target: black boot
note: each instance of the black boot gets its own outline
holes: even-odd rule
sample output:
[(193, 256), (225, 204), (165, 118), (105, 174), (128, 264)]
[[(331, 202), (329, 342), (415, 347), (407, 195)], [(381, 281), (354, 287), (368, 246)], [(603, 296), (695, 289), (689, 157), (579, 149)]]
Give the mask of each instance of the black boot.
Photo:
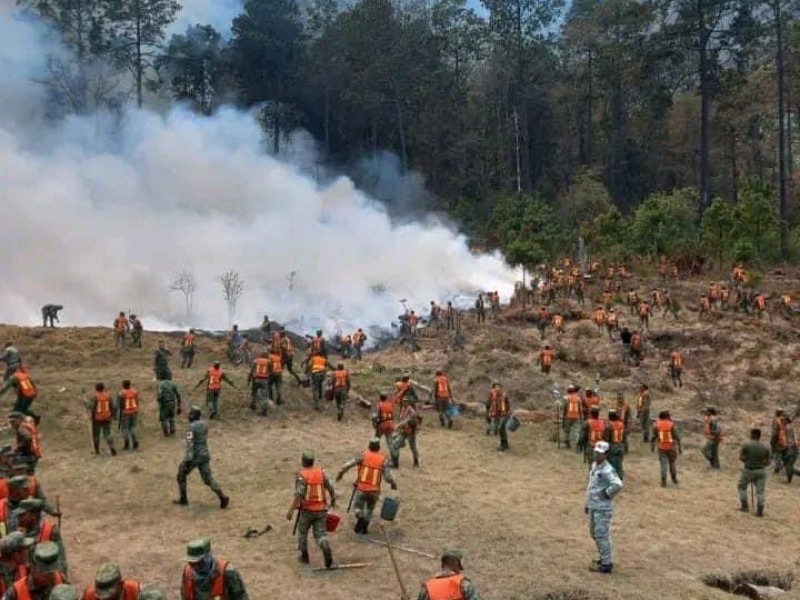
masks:
[(184, 506), (188, 505), (188, 499), (187, 495), (185, 491), (181, 491), (179, 499), (175, 500), (173, 500), (173, 504), (178, 505)]
[(94, 444), (94, 453), (97, 455), (101, 454), (100, 453), (99, 448), (99, 444)]
[(127, 440), (126, 439), (123, 446), (123, 450), (129, 450), (130, 448), (129, 441)]
[(322, 547), (322, 552), (323, 552), (325, 568), (330, 569), (333, 564), (332, 552), (328, 544)]
[(369, 522), (369, 520), (365, 519), (363, 519), (363, 521), (361, 531), (362, 534), (368, 534)]
[(139, 447), (139, 443), (138, 441), (134, 441), (133, 444), (133, 450), (137, 450)]
[(362, 519), (358, 518), (354, 528), (354, 532), (357, 534), (361, 534), (363, 532), (361, 531), (362, 525)]
[(219, 496), (220, 503), (220, 507), (221, 509), (225, 509), (229, 506), (230, 502), (230, 498), (224, 494), (220, 493)]
[(392, 468), (398, 469), (399, 467), (399, 457), (395, 458), (392, 458)]
[(413, 466), (414, 468), (418, 468), (419, 467), (419, 463), (418, 459), (415, 458), (413, 462)]
[(740, 509), (738, 509), (742, 512), (749, 512), (749, 505), (747, 500), (740, 500)]
[(661, 480), (661, 487), (666, 489), (667, 483), (666, 477), (662, 477)]
[(757, 508), (756, 516), (759, 517), (763, 517), (764, 515), (764, 509), (763, 505), (758, 505)]
[(299, 552), (299, 557), (298, 557), (300, 562), (305, 564), (309, 564), (310, 560), (309, 555), (307, 550), (306, 550)]

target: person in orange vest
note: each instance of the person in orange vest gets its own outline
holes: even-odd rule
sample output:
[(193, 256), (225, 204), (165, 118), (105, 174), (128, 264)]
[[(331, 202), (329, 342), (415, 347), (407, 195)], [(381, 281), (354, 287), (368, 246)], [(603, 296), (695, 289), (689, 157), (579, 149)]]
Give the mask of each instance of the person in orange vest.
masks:
[(188, 333), (183, 337), (181, 345), (181, 363), (180, 368), (182, 369), (191, 368), (194, 358), (196, 350), (195, 345), (196, 341), (196, 337), (194, 329), (189, 329)]
[(115, 343), (115, 347), (123, 345), (127, 334), (130, 328), (129, 321), (125, 315), (124, 311), (120, 311), (113, 324)]
[(104, 383), (98, 382), (95, 386), (95, 391), (93, 395), (88, 398), (85, 403), (86, 407), (89, 412), (91, 421), (93, 447), (95, 454), (100, 454), (99, 444), (101, 432), (107, 444), (110, 452), (112, 456), (116, 456), (116, 452), (113, 438), (111, 430), (111, 424), (115, 416), (116, 407), (112, 397), (111, 393), (106, 390)]
[(651, 438), (651, 452), (654, 452), (657, 445), (660, 468), (661, 482), (662, 488), (667, 486), (667, 468), (673, 484), (678, 485), (677, 470), (677, 458), (682, 452), (681, 438), (675, 422), (671, 418), (670, 411), (664, 410), (659, 413), (658, 419), (652, 427)]
[(22, 532), (27, 537), (33, 538), (37, 543), (52, 542), (58, 545), (60, 554), (60, 571), (68, 577), (68, 566), (63, 538), (59, 526), (54, 522), (42, 515), (46, 503), (40, 498), (29, 497), (20, 501), (17, 509), (13, 512), (12, 517), (16, 521), (17, 530)]
[(610, 340), (613, 340), (613, 333), (617, 330), (619, 322), (617, 314), (613, 308), (611, 308), (608, 313), (606, 320), (606, 327), (608, 335)]
[(645, 300), (640, 303), (639, 308), (639, 315), (640, 329), (644, 327), (649, 330), (650, 304)]
[(316, 335), (311, 341), (309, 351), (309, 357), (317, 356), (328, 357), (327, 345), (324, 339), (322, 330), (317, 330)]
[(586, 501), (584, 511), (589, 517), (589, 524), (590, 534), (597, 547), (599, 558), (592, 563), (588, 570), (603, 574), (611, 574), (613, 570), (613, 550), (611, 534), (611, 525), (613, 514), (613, 500), (623, 487), (623, 483), (620, 477), (608, 460), (609, 445), (605, 440), (600, 440), (595, 444), (590, 461), (589, 479), (587, 484)]
[(585, 389), (585, 396), (582, 403), (583, 419), (586, 420), (590, 418), (591, 409), (595, 408), (600, 409), (600, 398), (597, 394), (596, 390), (589, 388)]
[(211, 543), (209, 539), (197, 539), (190, 541), (187, 545), (186, 565), (183, 571), (181, 583), (181, 600), (202, 600), (206, 599), (215, 600), (250, 600), (241, 574), (229, 561), (215, 558), (211, 550)]
[(452, 403), (452, 392), (449, 379), (441, 370), (437, 370), (432, 384), (432, 393), (439, 419), (441, 428), (446, 425), (448, 429), (452, 429), (453, 421), (450, 411)]
[(540, 367), (542, 373), (548, 375), (550, 373), (553, 361), (553, 352), (550, 345), (545, 345), (543, 349), (540, 351), (537, 363)]
[(616, 403), (614, 409), (618, 415), (620, 420), (623, 424), (625, 432), (624, 449), (624, 453), (627, 454), (629, 449), (629, 438), (632, 427), (632, 418), (630, 406), (625, 400), (622, 391), (618, 390), (616, 396)]
[(441, 571), (433, 578), (424, 583), (418, 595), (416, 600), (482, 600), (473, 582), (464, 576), (462, 563), (463, 554), (460, 550), (445, 550), (441, 557)]
[(337, 482), (341, 481), (345, 473), (354, 467), (359, 467), (353, 493), (353, 506), (357, 520), (354, 530), (356, 534), (367, 534), (370, 522), (376, 505), (380, 497), (382, 480), (388, 481), (392, 490), (397, 490), (397, 485), (392, 475), (388, 460), (380, 450), (380, 439), (376, 437), (370, 440), (367, 450), (363, 451), (357, 456), (343, 465), (336, 477)]
[(42, 455), (42, 448), (40, 436), (34, 421), (29, 417), (18, 411), (11, 411), (9, 414), (9, 423), (15, 434), (14, 460), (27, 464), (27, 472), (31, 474), (35, 472), (36, 466)]
[(340, 337), (340, 354), (343, 359), (349, 359), (352, 353), (352, 349), (353, 343), (352, 336), (348, 334), (348, 335)]
[(676, 348), (670, 353), (670, 373), (672, 382), (674, 387), (682, 387), (682, 381), (681, 377), (682, 373), (682, 365), (683, 361), (681, 352)]
[(495, 290), (494, 292), (490, 294), (490, 316), (493, 320), (498, 318), (500, 314), (501, 307), (500, 300), (499, 291)]
[(30, 564), (30, 551), (36, 543), (35, 538), (27, 537), (20, 531), (14, 531), (0, 539), (0, 597), (5, 594), (15, 581), (26, 577)]
[(599, 334), (602, 336), (603, 329), (605, 325), (606, 317), (605, 311), (602, 306), (598, 305), (594, 311), (594, 315), (593, 319), (597, 327)]
[(272, 333), (269, 347), (268, 352), (272, 353), (281, 354), (280, 337), (280, 332), (276, 331)]
[(509, 451), (507, 424), (510, 416), (510, 402), (508, 394), (502, 387), (499, 381), (492, 382), (488, 400), (489, 409), (488, 413), (493, 419), (493, 427), (494, 431), (500, 438), (500, 442), (499, 451)]
[(602, 297), (603, 303), (603, 307), (607, 313), (612, 309), (613, 304), (612, 293), (610, 289), (606, 288), (603, 292)]
[(34, 422), (38, 425), (41, 419), (40, 415), (34, 413), (31, 409), (31, 405), (38, 395), (37, 387), (31, 378), (29, 372), (24, 366), (20, 366), (0, 389), (0, 396), (4, 395), (10, 388), (15, 388), (17, 398), (12, 410), (20, 412), (33, 418)]
[(753, 305), (755, 309), (759, 319), (761, 319), (762, 315), (766, 313), (767, 306), (766, 299), (765, 295), (763, 291), (759, 291), (755, 296), (753, 301)]
[(387, 447), (390, 447), (392, 435), (394, 431), (394, 404), (386, 393), (380, 393), (379, 400), (376, 409), (373, 413), (372, 418), (373, 425), (375, 429), (375, 435), (379, 440), (382, 436), (386, 441)]
[(2, 600), (45, 600), (49, 597), (54, 587), (67, 582), (67, 578), (60, 570), (60, 555), (58, 545), (52, 542), (42, 542), (36, 546), (31, 556), (30, 567), (27, 577), (17, 580), (5, 593)]
[(234, 389), (236, 387), (232, 380), (222, 371), (220, 361), (215, 361), (207, 371), (203, 378), (196, 384), (195, 389), (204, 384), (206, 385), (206, 404), (209, 411), (209, 419), (215, 419), (219, 413), (220, 409), (220, 396), (222, 384), (224, 382)]
[(606, 420), (600, 418), (600, 411), (599, 407), (595, 406), (590, 409), (589, 417), (583, 424), (578, 444), (579, 449), (583, 450), (585, 461), (591, 465), (595, 445), (599, 442), (604, 440), (606, 436), (607, 424)]
[(572, 443), (578, 440), (580, 433), (583, 412), (582, 411), (582, 400), (579, 391), (579, 386), (573, 384), (567, 387), (567, 392), (561, 415), (562, 424), (565, 434), (565, 448), (570, 449)]
[(545, 338), (547, 327), (549, 326), (551, 317), (549, 312), (545, 306), (541, 306), (538, 310), (536, 317), (536, 326), (539, 331), (541, 340)]
[(639, 303), (639, 298), (638, 293), (634, 287), (631, 287), (628, 292), (627, 297), (629, 308), (630, 315), (633, 316), (637, 314)]
[(325, 382), (327, 371), (332, 368), (325, 356), (317, 354), (312, 356), (307, 357), (303, 364), (305, 370), (309, 377), (312, 390), (312, 396), (315, 410), (321, 410), (321, 402), (323, 395), (323, 385)]
[(43, 510), (50, 515), (55, 516), (60, 516), (59, 512), (47, 499), (40, 484), (34, 475), (26, 475), (24, 472), (24, 464), (20, 463), (19, 465), (15, 465), (14, 475), (7, 479), (0, 480), (3, 484), (0, 487), (0, 496), (3, 500), (7, 500), (7, 506), (9, 510), (17, 510), (21, 501), (31, 497), (42, 501), (43, 505)]
[(739, 481), (737, 486), (740, 502), (740, 510), (747, 513), (750, 509), (747, 496), (747, 490), (750, 485), (754, 485), (757, 504), (757, 516), (763, 518), (765, 499), (766, 469), (771, 462), (769, 449), (761, 443), (761, 430), (753, 427), (750, 431), (750, 441), (742, 446), (740, 450), (739, 459), (743, 464)]
[(139, 600), (141, 591), (141, 586), (139, 582), (133, 579), (123, 579), (119, 566), (113, 562), (109, 562), (101, 565), (94, 577), (94, 583), (86, 588), (81, 600)]
[(345, 369), (344, 364), (339, 363), (333, 374), (333, 381), (334, 399), (336, 403), (337, 411), (337, 420), (340, 421), (342, 420), (351, 387), (351, 383), (349, 371)]
[(293, 369), (293, 345), (291, 340), (284, 330), (281, 330), (279, 334), (280, 340), (280, 352), (283, 364), (283, 368), (289, 372), (295, 379), (299, 386), (301, 382), (301, 378)]
[(643, 347), (643, 338), (641, 328), (632, 334), (630, 345), (630, 358), (633, 362), (634, 366), (638, 367), (642, 361)]
[(605, 441), (609, 443), (608, 461), (616, 472), (620, 479), (624, 479), (623, 462), (625, 453), (627, 452), (627, 433), (624, 422), (616, 409), (610, 409), (608, 415), (608, 423), (606, 429)]
[(554, 313), (552, 318), (552, 322), (553, 328), (556, 334), (559, 339), (564, 333), (564, 316), (558, 313)]
[(419, 467), (419, 457), (416, 440), (417, 433), (422, 421), (422, 419), (416, 407), (417, 400), (416, 395), (406, 394), (402, 400), (402, 408), (399, 417), (399, 421), (396, 426), (389, 449), (392, 460), (392, 468), (399, 468), (399, 451), (408, 443), (413, 459), (413, 467)]
[(775, 416), (772, 422), (770, 445), (771, 453), (774, 459), (774, 473), (777, 474), (782, 470), (782, 459), (784, 452), (787, 447), (786, 442), (785, 432), (783, 432), (784, 423), (783, 419), (785, 414), (784, 409), (778, 408), (775, 412)]
[(280, 352), (273, 352), (268, 355), (269, 364), (267, 386), (267, 392), (269, 399), (274, 401), (277, 406), (283, 405), (282, 390), (282, 384), (283, 362)]
[(704, 436), (706, 439), (706, 443), (702, 450), (702, 454), (709, 462), (712, 469), (720, 469), (719, 452), (719, 446), (722, 440), (722, 429), (717, 418), (717, 411), (714, 407), (710, 406), (705, 409), (706, 418), (704, 426)]
[(138, 425), (139, 397), (138, 391), (132, 387), (130, 380), (123, 380), (122, 385), (122, 389), (117, 397), (116, 412), (119, 416), (119, 427), (122, 433), (124, 443), (123, 450), (130, 450), (131, 444), (134, 450), (138, 449), (139, 445)]
[(291, 520), (295, 510), (298, 510), (296, 525), (298, 541), (299, 561), (305, 564), (309, 564), (308, 539), (309, 530), (313, 530), (313, 535), (324, 556), (325, 567), (330, 569), (333, 564), (332, 551), (326, 533), (326, 524), (328, 504), (326, 494), (330, 499), (330, 508), (336, 507), (336, 494), (333, 486), (322, 468), (315, 466), (315, 457), (313, 452), (307, 450), (303, 452), (301, 459), (302, 469), (297, 473), (294, 491), (294, 497), (286, 516), (286, 520)]
[(636, 417), (639, 421), (640, 427), (642, 432), (643, 440), (646, 444), (649, 440), (650, 428), (651, 428), (650, 417), (651, 401), (649, 387), (645, 384), (641, 384), (637, 401), (637, 408)]
[(353, 347), (355, 354), (354, 360), (358, 361), (362, 361), (362, 350), (365, 343), (367, 339), (367, 335), (364, 333), (362, 328), (358, 328), (356, 332), (352, 335)]
[(711, 313), (711, 305), (706, 295), (701, 295), (699, 299), (699, 309), (698, 320), (702, 319), (704, 315)]
[(261, 415), (266, 415), (267, 411), (267, 404), (265, 398), (268, 395), (267, 384), (270, 372), (270, 358), (268, 352), (262, 352), (253, 362), (248, 377), (247, 382), (251, 387), (251, 398), (249, 408), (254, 412), (257, 408), (257, 397)]
[(723, 310), (727, 311), (729, 310), (731, 293), (729, 288), (725, 285), (722, 285), (720, 292), (720, 305)]

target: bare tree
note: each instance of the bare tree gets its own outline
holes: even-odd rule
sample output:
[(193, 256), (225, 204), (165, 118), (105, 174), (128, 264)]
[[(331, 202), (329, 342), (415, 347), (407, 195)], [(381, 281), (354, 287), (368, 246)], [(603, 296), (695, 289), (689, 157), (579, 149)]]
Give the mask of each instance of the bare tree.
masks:
[(244, 290), (244, 282), (237, 271), (229, 270), (217, 278), (223, 289), (224, 296), (228, 307), (228, 315), (231, 322), (234, 320), (238, 302)]
[(174, 292), (180, 292), (183, 296), (186, 312), (187, 319), (191, 318), (193, 308), (193, 304), (196, 287), (196, 281), (194, 275), (187, 271), (182, 271), (174, 277), (169, 289)]
[(289, 291), (293, 291), (296, 279), (296, 275), (297, 275), (296, 271), (292, 270), (289, 274), (287, 278), (287, 279), (289, 283)]

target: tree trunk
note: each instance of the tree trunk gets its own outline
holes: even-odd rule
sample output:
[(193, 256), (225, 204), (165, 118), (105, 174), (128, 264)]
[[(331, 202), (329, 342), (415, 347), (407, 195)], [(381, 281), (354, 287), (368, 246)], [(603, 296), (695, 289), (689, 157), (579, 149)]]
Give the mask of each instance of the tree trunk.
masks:
[(773, 0), (776, 31), (776, 42), (777, 48), (776, 61), (778, 115), (778, 131), (779, 195), (780, 235), (780, 244), (781, 256), (785, 261), (788, 256), (788, 212), (787, 189), (786, 142), (784, 67), (783, 28), (781, 5), (781, 0)]
[(592, 165), (593, 149), (593, 66), (593, 57), (592, 48), (588, 49), (588, 92), (587, 121), (586, 125), (587, 129), (586, 138), (586, 150), (585, 165), (590, 169)]
[(710, 157), (711, 145), (711, 96), (708, 54), (708, 46), (710, 38), (710, 34), (705, 24), (702, 5), (702, 0), (698, 0), (699, 32), (700, 43), (699, 52), (699, 64), (701, 107), (700, 178), (700, 192), (701, 210), (705, 210), (710, 205), (711, 193), (710, 187), (711, 171), (711, 161)]
[(408, 157), (402, 108), (399, 99), (396, 85), (392, 83), (393, 98), (395, 107), (401, 156), (403, 171), (407, 172), (409, 167), (408, 162)]
[(331, 140), (330, 131), (330, 91), (327, 85), (325, 89), (324, 106), (324, 139), (326, 154), (327, 158), (330, 154), (330, 144)]
[(277, 157), (279, 155), (280, 149), (281, 122), (280, 119), (280, 105), (278, 105), (273, 116), (273, 155)]
[(143, 103), (143, 67), (142, 44), (142, 9), (141, 0), (136, 0), (136, 38), (135, 43), (136, 47), (135, 68), (135, 73), (137, 92), (137, 105), (141, 110)]

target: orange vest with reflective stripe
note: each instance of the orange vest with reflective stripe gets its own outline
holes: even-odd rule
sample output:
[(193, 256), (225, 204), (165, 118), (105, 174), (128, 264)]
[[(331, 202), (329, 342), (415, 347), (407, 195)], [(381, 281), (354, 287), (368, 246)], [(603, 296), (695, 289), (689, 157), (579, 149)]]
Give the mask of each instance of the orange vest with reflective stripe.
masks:
[(382, 478), (384, 464), (386, 459), (382, 453), (374, 451), (364, 450), (361, 456), (361, 463), (358, 468), (356, 486), (359, 491), (366, 492), (379, 492)]
[(37, 543), (49, 541), (53, 541), (54, 526), (52, 522), (48, 520), (44, 520), (41, 524), (38, 537), (37, 538)]
[[(13, 584), (16, 600), (32, 600), (32, 596), (29, 589), (28, 578), (26, 577), (17, 581)], [(63, 575), (59, 572), (54, 572), (54, 585), (64, 584), (65, 582)]]
[(266, 379), (269, 373), (269, 360), (266, 358), (260, 357), (254, 360), (254, 364), (253, 379)]
[(37, 458), (41, 458), (42, 454), (41, 441), (40, 436), (33, 420), (30, 416), (25, 418), (20, 425), (20, 428), (23, 428), (29, 431), (31, 435), (31, 451)]
[(183, 341), (183, 348), (188, 349), (193, 348), (194, 346), (195, 337), (194, 334), (188, 334), (184, 336)]
[(671, 355), (671, 365), (673, 369), (678, 369), (678, 370), (682, 368), (682, 355), (678, 352), (673, 352)]
[[(211, 587), (211, 600), (227, 600), (227, 596), (224, 584), (224, 574), (229, 562), (224, 560), (215, 560), (215, 570), (216, 574)], [(183, 589), (185, 593), (184, 600), (195, 600), (195, 594), (194, 573), (191, 567), (187, 564), (184, 568), (183, 575)]]
[(611, 432), (611, 443), (617, 443), (615, 444), (623, 443), (624, 441), (625, 426), (623, 421), (610, 421), (609, 424)]
[(322, 345), (323, 343), (322, 338), (316, 336), (311, 343), (311, 347), (310, 351), (312, 355), (321, 354)]
[(348, 384), (349, 376), (349, 372), (346, 370), (336, 370), (334, 373), (334, 389), (346, 389)]
[(606, 426), (606, 421), (602, 419), (587, 419), (588, 433), (588, 445), (593, 448), (596, 443), (603, 440), (605, 436)]
[(217, 369), (212, 366), (208, 369), (207, 374), (208, 375), (207, 390), (214, 391), (221, 390), (221, 385), (223, 372), (222, 372), (221, 368)]
[(387, 433), (393, 431), (394, 427), (393, 425), (394, 407), (393, 403), (388, 400), (379, 402), (378, 406), (379, 424), (379, 429), (380, 433)]
[(107, 391), (103, 391), (101, 392), (96, 392), (95, 395), (96, 402), (93, 413), (93, 421), (102, 423), (109, 421), (112, 419), (111, 394)]
[(411, 388), (411, 382), (406, 382), (401, 381), (396, 383), (396, 392), (393, 400), (396, 404), (400, 404), (402, 400)]
[(37, 390), (33, 382), (27, 374), (28, 373), (19, 370), (12, 375), (17, 381), (17, 387), (18, 395), (23, 398), (32, 400), (37, 397)]
[(542, 366), (548, 367), (552, 365), (552, 350), (543, 349), (541, 352), (540, 358)]
[(300, 510), (315, 512), (326, 510), (324, 478), (323, 470), (319, 467), (312, 467), (300, 470), (300, 477), (306, 482), (307, 486), (305, 497), (301, 501)]
[[(118, 600), (139, 600), (141, 588), (139, 582), (134, 580), (122, 580), (122, 593)], [(85, 592), (82, 600), (98, 600), (95, 586), (91, 585)]]
[(286, 356), (291, 356), (293, 353), (293, 348), (291, 340), (287, 337), (283, 337), (281, 340), (281, 346), (280, 346), (282, 354)]
[(461, 588), (461, 584), (464, 578), (463, 574), (454, 574), (447, 577), (439, 577), (429, 580), (425, 585), (429, 600), (463, 600), (463, 593)]
[(125, 333), (128, 323), (127, 318), (123, 317), (117, 317), (114, 322), (114, 328), (117, 333)]
[(656, 428), (658, 445), (658, 450), (674, 450), (676, 447), (676, 443), (673, 437), (674, 423), (672, 420), (663, 419), (659, 419), (656, 424)]
[(312, 357), (310, 362), (311, 366), (311, 373), (318, 373), (326, 370), (327, 366), (327, 361), (324, 357), (317, 355)]
[(490, 406), (490, 416), (496, 416), (503, 417), (508, 415), (510, 411), (509, 401), (507, 393), (500, 389), (491, 389), (489, 398)]
[(133, 388), (121, 390), (122, 404), (122, 414), (130, 416), (138, 413), (138, 392)]
[(567, 393), (567, 401), (566, 420), (579, 420), (581, 417), (581, 400), (580, 395), (576, 392)]
[(437, 399), (441, 400), (445, 400), (450, 398), (450, 387), (448, 378), (444, 375), (435, 377), (435, 394)]
[(272, 353), (280, 354), (281, 350), (281, 342), (280, 337), (278, 333), (274, 333), (272, 337), (271, 344), (271, 349)]
[(283, 363), (282, 358), (279, 352), (274, 352), (269, 356), (270, 366), (269, 370), (271, 374), (278, 374), (282, 373), (283, 369)]

